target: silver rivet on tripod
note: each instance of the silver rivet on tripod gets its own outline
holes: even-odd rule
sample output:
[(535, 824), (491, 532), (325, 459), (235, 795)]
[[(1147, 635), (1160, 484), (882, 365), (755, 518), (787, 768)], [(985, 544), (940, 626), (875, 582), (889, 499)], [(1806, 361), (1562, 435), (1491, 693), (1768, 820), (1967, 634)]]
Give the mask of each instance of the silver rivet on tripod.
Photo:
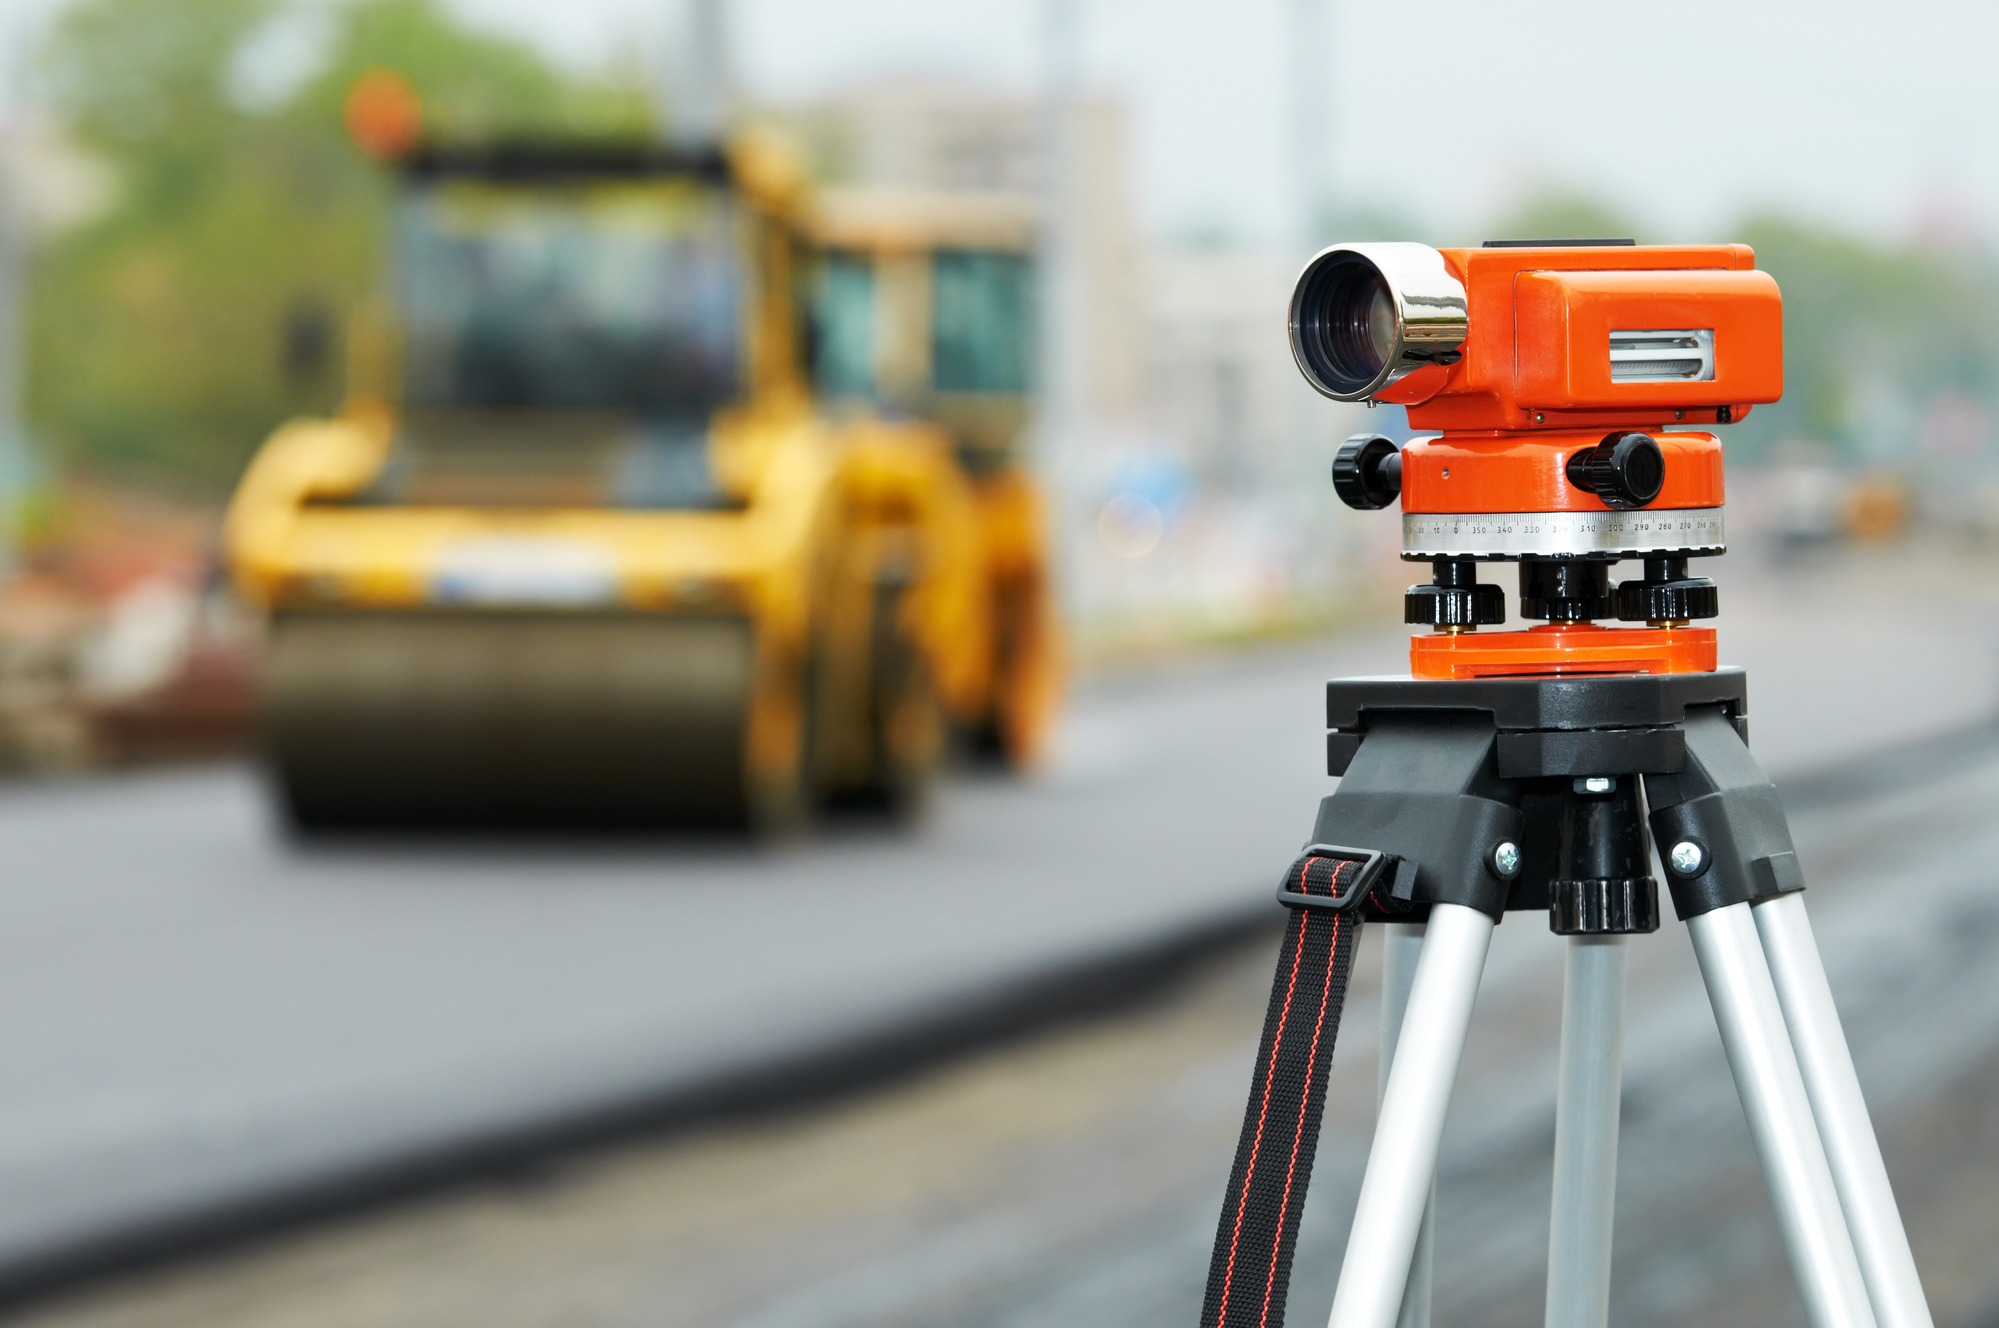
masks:
[(1509, 841), (1500, 843), (1493, 851), (1492, 860), (1494, 871), (1503, 880), (1510, 880), (1519, 873), (1521, 859), (1520, 850), (1516, 844)]
[(1676, 875), (1691, 876), (1698, 874), (1704, 864), (1704, 852), (1698, 844), (1689, 840), (1683, 840), (1673, 846), (1669, 853), (1668, 864)]

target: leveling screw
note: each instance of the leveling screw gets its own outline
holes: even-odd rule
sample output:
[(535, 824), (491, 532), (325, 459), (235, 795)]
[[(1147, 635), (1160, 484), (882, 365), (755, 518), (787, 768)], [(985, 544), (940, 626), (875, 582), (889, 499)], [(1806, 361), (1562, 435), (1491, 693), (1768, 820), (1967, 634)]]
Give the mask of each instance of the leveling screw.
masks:
[(1520, 848), (1512, 842), (1508, 841), (1500, 843), (1492, 852), (1492, 865), (1497, 875), (1503, 880), (1511, 880), (1519, 873), (1521, 858)]
[(1683, 840), (1673, 846), (1669, 853), (1668, 864), (1677, 875), (1688, 877), (1698, 874), (1704, 864), (1705, 855), (1700, 845), (1688, 840)]

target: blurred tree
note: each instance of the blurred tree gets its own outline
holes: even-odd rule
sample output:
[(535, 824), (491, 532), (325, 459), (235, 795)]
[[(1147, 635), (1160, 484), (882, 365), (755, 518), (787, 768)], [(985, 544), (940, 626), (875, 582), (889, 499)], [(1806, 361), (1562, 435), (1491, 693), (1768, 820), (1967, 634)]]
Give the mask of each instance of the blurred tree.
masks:
[(1550, 190), (1532, 194), (1502, 219), (1491, 235), (1483, 238), (1504, 239), (1582, 239), (1625, 238), (1648, 242), (1648, 237), (1640, 236), (1632, 221), (1595, 198), (1564, 190)]
[(223, 490), (270, 428), (287, 416), (336, 404), (340, 327), (382, 272), (392, 181), (347, 138), (341, 111), (346, 91), (366, 70), (399, 70), (422, 99), (426, 135), (460, 141), (509, 134), (635, 136), (651, 132), (649, 103), (639, 89), (563, 76), (523, 44), (465, 29), (433, 0), (357, 0), (338, 9), (317, 72), (274, 106), (246, 109), (230, 97), (231, 73), (263, 26), (286, 16), (280, 0), (78, 0), (60, 17), (39, 68), (49, 101), (80, 141), (116, 169), (118, 202), (98, 221), (59, 240), (38, 258), (30, 323), (30, 406), (40, 434), (69, 458), (212, 492)]
[(1777, 443), (1805, 441), (1831, 444), (1838, 454), (1889, 463), (1912, 463), (1924, 446), (1922, 416), (1938, 399), (1966, 399), (1992, 406), (1999, 377), (1999, 337), (1993, 336), (1990, 312), (1999, 302), (1999, 273), (1979, 258), (1908, 248), (1883, 248), (1786, 218), (1763, 216), (1748, 220), (1733, 236), (1756, 249), (1758, 266), (1774, 275), (1785, 294), (1786, 392), (1781, 402), (1759, 408), (1729, 438), (1751, 456)]
[(1450, 237), (1439, 238), (1433, 229), (1411, 214), (1389, 207), (1371, 206), (1328, 210), (1316, 219), (1312, 232), (1314, 246), (1350, 241), (1415, 241), (1441, 246), (1460, 242)]

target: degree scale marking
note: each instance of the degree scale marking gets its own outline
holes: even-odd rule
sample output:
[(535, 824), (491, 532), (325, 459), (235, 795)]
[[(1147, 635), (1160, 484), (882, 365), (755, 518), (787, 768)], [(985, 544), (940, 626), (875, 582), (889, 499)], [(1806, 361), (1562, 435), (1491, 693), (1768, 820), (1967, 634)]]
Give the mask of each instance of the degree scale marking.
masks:
[(1642, 554), (1701, 550), (1718, 552), (1724, 547), (1722, 507), (1660, 510), (1496, 513), (1404, 513), (1404, 557), (1552, 555), (1602, 553)]

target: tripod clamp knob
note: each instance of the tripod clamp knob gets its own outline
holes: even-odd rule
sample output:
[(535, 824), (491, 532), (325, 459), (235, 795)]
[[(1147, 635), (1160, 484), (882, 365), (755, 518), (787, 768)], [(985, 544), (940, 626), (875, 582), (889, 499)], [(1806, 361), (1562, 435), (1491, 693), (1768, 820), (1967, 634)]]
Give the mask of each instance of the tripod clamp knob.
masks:
[(1398, 446), (1384, 435), (1362, 434), (1349, 437), (1337, 451), (1332, 467), (1332, 480), (1336, 493), (1345, 504), (1358, 510), (1376, 510), (1394, 503), (1401, 493), (1401, 456)]

